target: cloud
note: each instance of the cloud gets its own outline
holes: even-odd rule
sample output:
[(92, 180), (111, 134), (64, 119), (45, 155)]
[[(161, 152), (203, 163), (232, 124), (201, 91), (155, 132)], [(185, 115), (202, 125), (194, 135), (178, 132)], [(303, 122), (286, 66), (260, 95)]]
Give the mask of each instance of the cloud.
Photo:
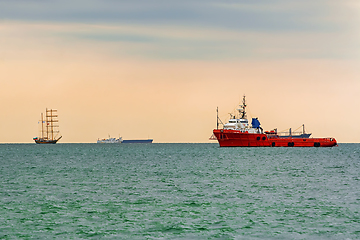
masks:
[[(30, 45), (32, 41), (56, 46), (66, 50), (68, 46), (78, 46), (78, 51), (92, 51), (116, 58), (122, 57), (152, 59), (216, 61), (290, 59), (355, 59), (360, 57), (360, 31), (358, 27), (360, 17), (354, 13), (359, 10), (359, 4), (351, 0), (341, 2), (320, 0), (315, 2), (308, 0), (300, 2), (290, 2), (282, 0), (270, 1), (195, 1), (174, 2), (156, 0), (143, 2), (139, 1), (78, 1), (72, 2), (66, 1), (0, 1), (0, 14), (5, 20), (0, 22), (0, 40), (3, 46), (11, 45), (21, 48), (26, 52), (32, 51)], [(11, 55), (11, 47), (0, 50), (4, 58)]]
[[(72, 1), (68, 0), (60, 1), (20, 0), (14, 1), (0, 0), (0, 26), (6, 27), (0, 34), (4, 36), (7, 26), (14, 26), (13, 31), (17, 32), (16, 21), (22, 32), (13, 35), (33, 38), (43, 42), (50, 38), (63, 44), (74, 44), (78, 43), (95, 44), (99, 48), (109, 48), (114, 55), (124, 55), (148, 58), (175, 59), (200, 59), (204, 60), (294, 58), (357, 58), (360, 54), (358, 43), (360, 39), (360, 31), (358, 27), (360, 20), (359, 12), (360, 6), (356, 0), (347, 0), (343, 1), (327, 0), (312, 1), (308, 0), (291, 2), (283, 0), (235, 1), (202, 0), (198, 1), (166, 1), (162, 0), (142, 1), (86, 0)], [(28, 29), (20, 26), (27, 25)]]
[(348, 22), (341, 23), (333, 20), (339, 16), (347, 21), (346, 17), (354, 7), (360, 7), (353, 1), (328, 1), (324, 0), (314, 1), (309, 0), (290, 2), (285, 0), (261, 1), (228, 1), (208, 0), (192, 1), (188, 0), (180, 1), (170, 1), (158, 0), (144, 1), (136, 0), (132, 1), (94, 0), (84, 0), (72, 1), (68, 0), (58, 1), (17, 0), (17, 1), (1, 0), (0, 5), (0, 15), (3, 20), (53, 22), (84, 23), (106, 23), (151, 25), (158, 24), (169, 24), (208, 28), (213, 27), (226, 29), (276, 32), (283, 31), (321, 31), (339, 28)]

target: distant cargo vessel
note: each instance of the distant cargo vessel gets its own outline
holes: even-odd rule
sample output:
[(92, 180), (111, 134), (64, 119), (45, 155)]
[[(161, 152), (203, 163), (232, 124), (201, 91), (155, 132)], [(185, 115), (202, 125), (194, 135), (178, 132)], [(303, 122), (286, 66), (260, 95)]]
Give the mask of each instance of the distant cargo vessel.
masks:
[(108, 139), (99, 139), (98, 138), (97, 143), (152, 143), (153, 141), (153, 139), (146, 139), (130, 140), (123, 140), (122, 137), (117, 138), (119, 139), (114, 138), (110, 138), (110, 135)]
[(45, 118), (43, 117), (43, 113), (41, 113), (41, 120), (38, 122), (41, 123), (41, 128), (40, 133), (38, 137), (34, 137), (33, 140), (38, 144), (54, 144), (58, 142), (62, 137), (59, 132), (57, 122), (58, 124), (57, 114), (57, 110), (53, 109), (48, 109), (46, 108)]
[(291, 128), (288, 129), (288, 131), (277, 132), (277, 129), (275, 129), (269, 132), (264, 132), (267, 134), (271, 134), (275, 133), (276, 134), (281, 138), (290, 138), (288, 137), (295, 138), (309, 138), (311, 134), (312, 133), (306, 133), (305, 130), (305, 126), (304, 124), (300, 127), (302, 127), (302, 132), (297, 132), (298, 129), (297, 129), (293, 132)]
[(219, 121), (222, 122), (217, 115), (217, 129), (213, 130), (213, 137), (209, 138), (212, 140), (218, 140), (220, 147), (328, 147), (337, 146), (337, 141), (333, 138), (310, 138), (311, 134), (305, 133), (304, 126), (303, 127), (303, 132), (299, 134), (292, 134), (290, 129), (289, 134), (278, 134), (276, 129), (271, 131), (263, 131), (257, 118), (252, 118), (251, 126), (248, 122), (245, 109), (246, 107), (245, 97), (244, 95), (242, 105), (239, 106), (238, 115), (231, 115), (229, 122), (223, 125), (223, 129), (219, 129)]

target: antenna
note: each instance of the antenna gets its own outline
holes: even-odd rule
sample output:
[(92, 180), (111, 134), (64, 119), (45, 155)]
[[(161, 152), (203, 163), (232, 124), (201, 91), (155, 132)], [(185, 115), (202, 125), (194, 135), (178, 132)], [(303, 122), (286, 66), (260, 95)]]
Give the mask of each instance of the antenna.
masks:
[(244, 98), (246, 98), (245, 94), (244, 94), (242, 102), (242, 105), (240, 107), (243, 109), (238, 109), (240, 116), (241, 119), (243, 119), (247, 117), (246, 114), (246, 105), (247, 107), (246, 103), (246, 99)]
[(216, 110), (217, 112), (217, 130), (219, 126), (219, 122), (218, 119), (219, 121), (218, 112), (218, 106)]
[[(217, 129), (219, 129), (219, 124), (225, 125), (223, 123), (219, 117), (218, 115), (218, 106), (216, 111), (217, 111)], [(219, 123), (220, 122), (220, 123)]]

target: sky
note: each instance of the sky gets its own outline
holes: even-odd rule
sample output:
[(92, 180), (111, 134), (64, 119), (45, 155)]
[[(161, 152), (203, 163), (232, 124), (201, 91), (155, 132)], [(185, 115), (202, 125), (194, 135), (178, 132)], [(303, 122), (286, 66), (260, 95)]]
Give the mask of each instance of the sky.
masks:
[(245, 94), (248, 106), (248, 117), (258, 117), (264, 129), (294, 130), (304, 124), (307, 131), (314, 137), (333, 137), (343, 143), (360, 142), (360, 2), (356, 0), (294, 0), (222, 1), (218, 0), (178, 1), (151, 0), (147, 1), (97, 0), (48, 0), (0, 0), (0, 143), (30, 143), (38, 133), (38, 120), (47, 107), (58, 110), (62, 143), (95, 142), (99, 138), (116, 137), (121, 136), (125, 139), (153, 138), (155, 143), (167, 142), (206, 143), (216, 125), (216, 107), (222, 120), (226, 122)]

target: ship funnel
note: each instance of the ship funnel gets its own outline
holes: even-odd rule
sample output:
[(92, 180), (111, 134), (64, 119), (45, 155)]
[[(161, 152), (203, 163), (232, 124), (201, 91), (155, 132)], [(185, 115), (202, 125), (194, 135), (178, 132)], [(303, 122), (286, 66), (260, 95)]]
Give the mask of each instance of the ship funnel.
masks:
[(260, 128), (260, 123), (258, 119), (256, 118), (252, 118), (252, 123), (251, 123), (253, 128)]

